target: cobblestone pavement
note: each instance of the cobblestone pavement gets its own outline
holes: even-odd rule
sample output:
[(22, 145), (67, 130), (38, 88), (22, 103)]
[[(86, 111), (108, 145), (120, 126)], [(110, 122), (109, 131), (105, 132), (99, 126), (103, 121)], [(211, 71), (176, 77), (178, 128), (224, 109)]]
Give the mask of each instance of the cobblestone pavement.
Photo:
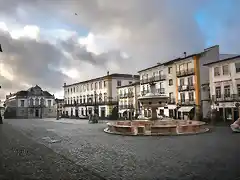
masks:
[(206, 180), (220, 179), (229, 180), (240, 180), (240, 134), (233, 134), (228, 127), (216, 127), (213, 132), (199, 135), (163, 137), (140, 137), (112, 135), (104, 133), (103, 128), (107, 125), (103, 124), (90, 124), (85, 120), (81, 120), (77, 123), (67, 123), (46, 121), (38, 119), (32, 120), (33, 119), (23, 120), (5, 120), (4, 123), (8, 123), (36, 142), (43, 144), (72, 162), (76, 163), (79, 167), (87, 169), (91, 172), (107, 179), (125, 179), (152, 180), (156, 179), (179, 180), (197, 179)]

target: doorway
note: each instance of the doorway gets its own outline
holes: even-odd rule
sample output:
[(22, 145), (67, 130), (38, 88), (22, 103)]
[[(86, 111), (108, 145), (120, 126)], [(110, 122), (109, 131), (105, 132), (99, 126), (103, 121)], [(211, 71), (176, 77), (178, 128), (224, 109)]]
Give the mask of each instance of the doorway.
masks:
[(39, 117), (39, 109), (36, 109), (35, 112), (35, 117)]
[(80, 116), (78, 114), (78, 109), (75, 109), (75, 117), (76, 117)]

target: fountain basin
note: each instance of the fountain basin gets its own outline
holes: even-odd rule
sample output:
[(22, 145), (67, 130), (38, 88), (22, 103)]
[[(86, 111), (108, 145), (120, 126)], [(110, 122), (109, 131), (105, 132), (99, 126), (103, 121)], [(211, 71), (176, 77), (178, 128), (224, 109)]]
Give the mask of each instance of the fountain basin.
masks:
[(104, 132), (113, 134), (126, 135), (177, 135), (190, 134), (194, 134), (203, 133), (209, 131), (209, 129), (205, 127), (204, 128), (205, 122), (188, 120), (158, 120), (154, 121), (146, 120), (135, 120), (133, 121), (119, 121), (111, 122), (107, 123), (107, 128), (104, 129)]

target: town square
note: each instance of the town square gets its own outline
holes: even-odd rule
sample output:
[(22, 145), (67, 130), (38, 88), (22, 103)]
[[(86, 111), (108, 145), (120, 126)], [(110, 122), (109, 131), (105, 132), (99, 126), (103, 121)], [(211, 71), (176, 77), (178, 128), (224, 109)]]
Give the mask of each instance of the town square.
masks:
[(231, 180), (240, 180), (240, 61), (240, 41), (239, 36), (240, 22), (237, 15), (240, 9), (240, 1), (234, 0), (150, 0), (146, 1), (140, 0), (74, 0), (42, 1), (11, 0), (1, 3), (0, 10), (0, 180), (76, 180), (166, 180), (214, 180), (218, 179)]

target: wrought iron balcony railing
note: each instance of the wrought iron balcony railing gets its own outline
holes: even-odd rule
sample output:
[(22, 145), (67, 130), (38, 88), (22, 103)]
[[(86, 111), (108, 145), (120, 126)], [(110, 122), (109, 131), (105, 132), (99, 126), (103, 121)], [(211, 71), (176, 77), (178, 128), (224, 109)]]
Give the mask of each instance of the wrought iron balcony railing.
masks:
[(128, 104), (130, 105), (119, 105), (119, 109), (121, 110), (126, 109), (134, 109), (134, 108), (133, 104)]
[(189, 76), (187, 75), (192, 75), (196, 72), (194, 72), (194, 68), (192, 68), (188, 69), (179, 71), (176, 72), (176, 76), (178, 77)]
[(166, 79), (166, 75), (157, 75), (159, 76), (154, 76), (147, 79), (141, 79), (140, 82), (142, 84), (154, 82), (167, 80)]
[(215, 102), (227, 102), (240, 101), (240, 95), (238, 94), (223, 94), (219, 95), (212, 95), (212, 101)]
[(192, 85), (182, 85), (178, 86), (178, 91), (190, 91), (195, 89), (195, 88), (194, 84), (190, 84)]
[(184, 100), (180, 100), (178, 101), (178, 105), (195, 105), (195, 100), (193, 99), (186, 99)]

